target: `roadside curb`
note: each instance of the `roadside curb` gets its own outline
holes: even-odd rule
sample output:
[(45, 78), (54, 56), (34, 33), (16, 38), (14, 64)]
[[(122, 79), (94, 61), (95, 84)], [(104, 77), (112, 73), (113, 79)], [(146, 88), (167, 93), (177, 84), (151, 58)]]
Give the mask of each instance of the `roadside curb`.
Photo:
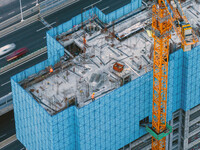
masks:
[(0, 75), (1, 75), (11, 70), (16, 67), (17, 67), (23, 63), (27, 61), (29, 61), (37, 57), (39, 56), (37, 55), (41, 55), (46, 53), (47, 51), (47, 47), (45, 47), (32, 53), (24, 57), (23, 57), (20, 59), (16, 61), (1, 68), (0, 69)]
[(1, 149), (10, 144), (17, 140), (16, 135), (16, 134), (8, 138), (0, 143), (0, 149)]

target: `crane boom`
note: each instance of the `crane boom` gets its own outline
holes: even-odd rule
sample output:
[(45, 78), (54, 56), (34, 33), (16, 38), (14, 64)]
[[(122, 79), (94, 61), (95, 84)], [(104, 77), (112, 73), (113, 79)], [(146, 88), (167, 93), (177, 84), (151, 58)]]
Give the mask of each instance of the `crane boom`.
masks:
[(167, 93), (168, 71), (169, 47), (169, 41), (171, 38), (171, 34), (172, 26), (181, 41), (182, 47), (184, 51), (191, 50), (193, 44), (195, 44), (198, 40), (191, 27), (181, 8), (179, 0), (156, 0), (156, 2), (152, 8), (152, 36), (154, 39), (154, 53), (153, 76), (153, 93), (152, 116), (152, 126), (150, 129), (147, 125), (146, 129), (152, 136), (152, 150), (165, 150), (166, 144), (165, 145), (166, 140), (166, 136), (172, 132), (172, 127), (168, 125), (166, 121), (167, 111)]

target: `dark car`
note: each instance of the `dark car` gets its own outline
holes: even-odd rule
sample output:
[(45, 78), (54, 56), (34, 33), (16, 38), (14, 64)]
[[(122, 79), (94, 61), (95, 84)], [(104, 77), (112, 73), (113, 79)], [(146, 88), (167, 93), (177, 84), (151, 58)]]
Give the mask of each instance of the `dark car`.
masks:
[(16, 59), (24, 55), (28, 52), (28, 49), (26, 48), (22, 48), (20, 49), (15, 51), (6, 57), (6, 60), (9, 61)]

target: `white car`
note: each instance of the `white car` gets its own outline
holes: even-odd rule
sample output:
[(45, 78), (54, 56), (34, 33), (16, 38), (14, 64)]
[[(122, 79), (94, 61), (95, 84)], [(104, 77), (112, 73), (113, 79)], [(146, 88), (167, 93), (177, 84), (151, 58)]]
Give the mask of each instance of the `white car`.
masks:
[(6, 45), (0, 48), (0, 56), (4, 55), (9, 52), (15, 49), (16, 47), (17, 46), (13, 43)]

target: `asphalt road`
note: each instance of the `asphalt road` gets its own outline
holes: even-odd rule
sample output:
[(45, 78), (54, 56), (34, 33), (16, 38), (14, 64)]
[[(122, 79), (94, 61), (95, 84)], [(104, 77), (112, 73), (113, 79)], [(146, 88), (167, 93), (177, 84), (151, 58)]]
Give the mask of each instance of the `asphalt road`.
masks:
[(14, 116), (13, 111), (11, 111), (1, 116), (0, 117), (0, 142), (4, 141), (6, 139), (11, 136), (15, 134), (16, 130), (15, 132), (15, 127)]
[(0, 75), (0, 97), (1, 97), (11, 92), (11, 88), (10, 77), (28, 68), (29, 68), (35, 64), (36, 64), (43, 61), (47, 59), (47, 54), (44, 54), (40, 56), (26, 63), (25, 63), (22, 65), (10, 71), (5, 73), (6, 74)]
[[(12, 111), (9, 112), (1, 116), (0, 117), (0, 142), (1, 142), (11, 136), (15, 134), (15, 127), (14, 116), (14, 112)], [(25, 150), (25, 147), (17, 140), (12, 143), (8, 145), (2, 149), (0, 150)]]
[(26, 148), (22, 145), (24, 144), (21, 144), (18, 140), (16, 141), (15, 141), (12, 143), (1, 149), (2, 150), (26, 150)]
[[(0, 47), (9, 43), (14, 43), (16, 44), (16, 48), (15, 50), (23, 47), (27, 47), (31, 53), (32, 52), (35, 50), (37, 50), (45, 46), (46, 44), (46, 39), (44, 38), (48, 29), (46, 28), (43, 27), (46, 27), (40, 22), (38, 21), (30, 25), (25, 27), (22, 29), (12, 33), (2, 38), (0, 38)], [(8, 64), (5, 57), (7, 56), (2, 56), (4, 57), (0, 57), (0, 68)], [(37, 31), (40, 29), (42, 29), (43, 30)]]
[[(19, 0), (0, 0), (0, 22), (4, 21), (20, 13), (20, 5)], [(24, 11), (36, 5), (36, 0), (21, 0), (22, 4), (22, 10)], [(39, 0), (39, 2), (45, 1), (43, 0)]]
[[(30, 52), (32, 52), (41, 48), (45, 46), (46, 44), (46, 32), (48, 29), (39, 21), (38, 21), (34, 23), (17, 31), (10, 34), (2, 38), (0, 38), (0, 47), (9, 43), (15, 43), (17, 46), (16, 50), (17, 49), (22, 47), (26, 47), (28, 48)], [(45, 18), (46, 21), (54, 27), (67, 21), (73, 17), (81, 13), (81, 10), (83, 10), (91, 8), (92, 4), (94, 4), (105, 13), (107, 13), (111, 12), (116, 9), (119, 8), (128, 3), (132, 0), (118, 0), (116, 3), (116, 0), (90, 0), (84, 1), (86, 0), (80, 0), (80, 1), (55, 13)], [(23, 70), (32, 66), (46, 59), (48, 57), (44, 57), (44, 58), (31, 61), (4, 74), (0, 76), (0, 97), (1, 97), (7, 94), (11, 91), (10, 78), (12, 76), (19, 72), (23, 71)], [(6, 61), (5, 57), (0, 57), (0, 68), (8, 64)]]

